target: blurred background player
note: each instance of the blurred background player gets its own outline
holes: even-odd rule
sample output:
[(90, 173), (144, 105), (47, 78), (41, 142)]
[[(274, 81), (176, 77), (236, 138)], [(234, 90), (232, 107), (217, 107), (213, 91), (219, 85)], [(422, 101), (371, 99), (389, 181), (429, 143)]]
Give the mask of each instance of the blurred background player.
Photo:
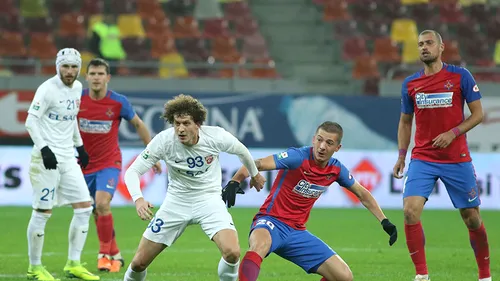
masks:
[(199, 224), (209, 239), (215, 242), (222, 255), (218, 267), (219, 281), (235, 281), (238, 276), (240, 250), (237, 233), (231, 216), (221, 199), (221, 188), (222, 174), (219, 158), (220, 151), (237, 155), (243, 164), (249, 169), (252, 176), (251, 184), (260, 190), (266, 181), (259, 173), (250, 152), (237, 138), (222, 128), (213, 126), (201, 126), (206, 119), (207, 111), (199, 101), (187, 95), (179, 95), (166, 103), (163, 117), (174, 126), (156, 135), (144, 151), (136, 159), (126, 172), (125, 183), (136, 205), (138, 215), (144, 220), (152, 219), (151, 204), (142, 197), (139, 178), (158, 161), (162, 160), (166, 161), (168, 172), (168, 191), (163, 203), (145, 231), (132, 261), (124, 277), (124, 281), (141, 281), (145, 279), (147, 267), (164, 249), (172, 245), (189, 224)]
[[(415, 281), (429, 280), (425, 251), (425, 238), (420, 218), (425, 203), (433, 190), (437, 179), (441, 179), (447, 190), (454, 207), (459, 209), (462, 218), (469, 230), (470, 242), (478, 263), (480, 281), (491, 281), (488, 239), (486, 231), (479, 212), (480, 198), (474, 170), (465, 134), (483, 120), (483, 113), (479, 89), (473, 77), (467, 69), (443, 63), (441, 59), (442, 53), (445, 48), (440, 34), (432, 30), (425, 30), (419, 34), (418, 46), (420, 53), (420, 59), (424, 64), (424, 69), (406, 78), (402, 87), (402, 99), (401, 116), (398, 129), (399, 157), (393, 171), (395, 178), (402, 178), (407, 150), (410, 143), (413, 114), (416, 119), (415, 146), (412, 151), (411, 161), (404, 183), (403, 193), (404, 203), (405, 231), (408, 249), (416, 270)], [(464, 121), (464, 105), (465, 101), (472, 114)]]
[[(118, 183), (122, 164), (122, 160), (118, 137), (119, 128), (122, 118), (131, 123), (135, 128), (139, 136), (146, 146), (151, 139), (148, 129), (135, 112), (126, 97), (108, 89), (107, 85), (110, 80), (109, 65), (104, 59), (96, 58), (89, 61), (86, 80), (89, 84), (89, 88), (83, 90), (78, 121), (82, 138), (90, 158), (89, 165), (83, 169), (86, 181), (95, 205), (94, 214), (100, 246), (97, 266), (100, 271), (118, 272), (124, 266), (124, 261), (117, 246), (110, 204)], [(159, 162), (153, 166), (156, 173), (161, 173), (161, 166)]]
[[(315, 202), (328, 187), (335, 182), (356, 195), (360, 201), (381, 223), (384, 229), (390, 236), (389, 244), (392, 246), (397, 240), (397, 229), (386, 217), (371, 193), (354, 179), (346, 167), (332, 155), (340, 149), (343, 132), (342, 128), (338, 123), (326, 121), (317, 128), (312, 145), (299, 148), (290, 148), (286, 151), (256, 160), (256, 166), (261, 171), (280, 169), (268, 196), (255, 217), (251, 226), (249, 241), (249, 249), (242, 261), (239, 271), (239, 281), (257, 281), (263, 259), (273, 252), (299, 266), (308, 273), (316, 273), (323, 276), (322, 281), (350, 281), (354, 279), (349, 267), (338, 254), (319, 238), (307, 231), (305, 225)], [(248, 177), (248, 172), (243, 166), (233, 177), (225, 189), (238, 189), (241, 182)]]
[(69, 231), (69, 241), (68, 260), (63, 270), (68, 277), (74, 277), (86, 280), (100, 280), (98, 276), (94, 275), (81, 265), (80, 261), (81, 255), (87, 236), (89, 225), (89, 219), (92, 211), (91, 200), (82, 172), (75, 158), (75, 146), (78, 153), (79, 164), (84, 167), (89, 163), (89, 157), (85, 151), (76, 120), (79, 109), (82, 85), (77, 79), (81, 66), (81, 56), (77, 50), (70, 48), (64, 48), (57, 53), (56, 62), (57, 75), (47, 80), (39, 86), (28, 111), (28, 116), (26, 122), (26, 128), (34, 144), (29, 173), (33, 191), (33, 210), (27, 231), (29, 259), (30, 263), (27, 275), (28, 279), (35, 280), (56, 280), (42, 265), (41, 260), (45, 227), (54, 206), (72, 205), (74, 212)]

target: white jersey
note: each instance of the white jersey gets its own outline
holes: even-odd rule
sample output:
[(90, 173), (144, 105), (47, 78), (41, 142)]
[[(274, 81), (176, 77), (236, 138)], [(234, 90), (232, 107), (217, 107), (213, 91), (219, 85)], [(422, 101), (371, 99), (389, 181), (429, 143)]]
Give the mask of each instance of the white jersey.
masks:
[[(56, 156), (58, 161), (70, 158), (74, 158), (75, 154), (74, 148), (75, 144), (74, 142), (75, 130), (78, 130), (76, 121), (79, 110), (82, 90), (82, 84), (76, 79), (71, 88), (65, 85), (58, 76), (54, 76), (46, 81), (38, 87), (33, 100), (27, 113), (37, 116), (39, 118), (40, 134), (45, 142)], [(41, 147), (39, 147), (35, 144), (32, 155), (39, 156)]]
[[(246, 167), (249, 168), (251, 175), (256, 175), (258, 171), (248, 150), (238, 139), (221, 127), (211, 126), (202, 126), (199, 130), (199, 139), (198, 143), (192, 146), (187, 146), (181, 143), (175, 133), (174, 128), (170, 128), (156, 135), (141, 154), (134, 162), (129, 169), (137, 170), (141, 175), (153, 165), (160, 160), (164, 160), (167, 166), (168, 172), (168, 189), (167, 193), (176, 196), (194, 198), (200, 196), (212, 196), (215, 194), (221, 194), (222, 174), (219, 158), (220, 151), (238, 155)], [(127, 174), (125, 180), (130, 191), (132, 189), (127, 182)], [(138, 195), (130, 193), (135, 200)]]

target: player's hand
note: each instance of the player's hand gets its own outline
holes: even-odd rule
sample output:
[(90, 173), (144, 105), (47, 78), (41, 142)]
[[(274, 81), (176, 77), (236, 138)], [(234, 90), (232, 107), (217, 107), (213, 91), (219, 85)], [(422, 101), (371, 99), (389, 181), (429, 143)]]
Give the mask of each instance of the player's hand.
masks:
[(392, 246), (397, 240), (397, 230), (396, 226), (389, 221), (390, 220), (386, 218), (381, 221), (381, 224), (384, 230), (390, 237), (389, 241), (389, 245)]
[(403, 174), (405, 166), (405, 158), (401, 157), (399, 157), (393, 169), (393, 176), (398, 179), (399, 179), (403, 178)]
[(136, 210), (139, 217), (143, 220), (151, 220), (153, 216), (153, 212), (150, 210), (154, 207), (153, 206), (150, 202), (146, 201), (144, 198), (140, 198), (135, 201)]
[(86, 168), (89, 162), (89, 157), (86, 151), (85, 150), (83, 145), (76, 148), (76, 149), (78, 153), (78, 157), (77, 157), (79, 161), (78, 161), (79, 163), (82, 168)]
[(266, 180), (259, 172), (257, 175), (251, 178), (250, 183), (250, 187), (255, 187), (255, 188), (258, 192), (263, 188), (266, 181)]
[(225, 203), (227, 206), (229, 208), (235, 205), (236, 194), (245, 194), (245, 192), (241, 189), (240, 184), (239, 182), (232, 180), (230, 180), (223, 189), (222, 192), (222, 198)]
[(41, 153), (44, 166), (47, 170), (53, 170), (57, 169), (57, 166), (58, 162), (55, 155), (54, 154), (48, 146), (46, 146), (41, 149)]
[(153, 167), (153, 172), (154, 170), (155, 174), (160, 174), (162, 173), (162, 169), (161, 164), (162, 163), (158, 162), (156, 163), (155, 163)]
[(444, 148), (448, 147), (451, 143), (456, 137), (456, 136), (451, 130), (449, 131), (448, 131), (439, 135), (432, 140), (433, 142), (433, 147), (438, 148)]

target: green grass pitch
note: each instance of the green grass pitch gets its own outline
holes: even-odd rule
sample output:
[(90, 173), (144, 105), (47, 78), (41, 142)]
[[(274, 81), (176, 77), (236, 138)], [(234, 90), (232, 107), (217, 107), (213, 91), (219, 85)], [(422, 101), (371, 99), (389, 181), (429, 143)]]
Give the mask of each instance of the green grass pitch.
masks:
[[(405, 245), (402, 210), (386, 210), (386, 214), (398, 227), (400, 237), (393, 247), (388, 247), (388, 237), (374, 218), (366, 209), (314, 209), (309, 220), (308, 229), (327, 243), (349, 264), (357, 281), (410, 281), (415, 273)], [(428, 265), (433, 281), (478, 281), (476, 263), (469, 244), (468, 233), (457, 211), (425, 210), (422, 219), (426, 236), (426, 245)], [(155, 281), (164, 280), (186, 281), (197, 280), (217, 280), (217, 266), (220, 256), (215, 244), (208, 239), (197, 225), (190, 227), (172, 247), (165, 250), (149, 267), (147, 280)], [(2, 230), (0, 234), (0, 280), (25, 280), (28, 265), (26, 231), (31, 211), (29, 207), (1, 207), (0, 212)], [(60, 208), (55, 210), (47, 225), (45, 239), (43, 263), (55, 276), (65, 280), (62, 270), (67, 258), (67, 233), (73, 210), (69, 208)], [(141, 221), (137, 216), (133, 207), (113, 208), (118, 244), (128, 265), (131, 260), (147, 222)], [(314, 274), (308, 275), (295, 265), (273, 254), (264, 260), (259, 280), (269, 281), (320, 280), (319, 276)], [(500, 278), (500, 212), (484, 211), (482, 213), (489, 236), (492, 271), (493, 278)], [(239, 233), (242, 257), (248, 246), (247, 239), (250, 222), (257, 208), (230, 208)], [(96, 265), (98, 242), (93, 219), (82, 258), (92, 272), (96, 272)], [(123, 271), (119, 273), (99, 273), (101, 280), (123, 280)]]

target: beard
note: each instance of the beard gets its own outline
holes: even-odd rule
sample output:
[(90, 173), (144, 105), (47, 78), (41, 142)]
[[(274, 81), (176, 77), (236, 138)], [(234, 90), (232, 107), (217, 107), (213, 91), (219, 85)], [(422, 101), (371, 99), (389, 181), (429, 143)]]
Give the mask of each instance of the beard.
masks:
[(436, 55), (434, 56), (428, 55), (425, 57), (422, 55), (420, 55), (420, 60), (424, 63), (428, 65), (433, 63), (437, 61), (438, 56)]
[(71, 86), (75, 81), (77, 77), (76, 76), (72, 77), (71, 81), (70, 82), (66, 82), (66, 77), (62, 76), (62, 73), (60, 76), (61, 81), (67, 86)]

